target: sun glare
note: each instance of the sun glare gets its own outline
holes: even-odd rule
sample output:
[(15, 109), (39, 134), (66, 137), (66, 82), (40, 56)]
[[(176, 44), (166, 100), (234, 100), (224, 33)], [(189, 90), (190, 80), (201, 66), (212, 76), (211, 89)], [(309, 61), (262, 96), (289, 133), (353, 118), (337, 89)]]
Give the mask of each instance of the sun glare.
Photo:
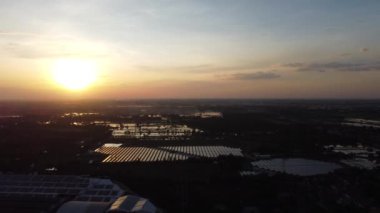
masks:
[(63, 60), (59, 60), (55, 62), (52, 69), (53, 73), (53, 77), (56, 82), (63, 87), (70, 90), (82, 90), (86, 88), (96, 81), (97, 69), (95, 62), (85, 60), (63, 59)]

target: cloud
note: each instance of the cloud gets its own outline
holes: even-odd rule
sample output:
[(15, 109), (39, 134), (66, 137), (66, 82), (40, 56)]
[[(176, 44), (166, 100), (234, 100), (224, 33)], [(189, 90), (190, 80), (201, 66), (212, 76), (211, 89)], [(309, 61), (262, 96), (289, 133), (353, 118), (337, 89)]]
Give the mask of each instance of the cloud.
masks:
[(234, 73), (223, 77), (226, 77), (226, 79), (233, 80), (263, 80), (276, 79), (282, 77), (278, 74), (273, 72), (254, 72), (250, 73)]
[(10, 36), (25, 37), (44, 37), (43, 35), (32, 33), (16, 32), (10, 32), (0, 31), (0, 36)]
[(359, 51), (364, 52), (368, 52), (369, 50), (369, 48), (363, 48)]
[(73, 54), (69, 52), (67, 52), (57, 51), (50, 48), (43, 47), (37, 48), (33, 45), (23, 44), (11, 42), (7, 44), (3, 45), (2, 49), (6, 51), (8, 54), (14, 57), (21, 58), (35, 59), (36, 58), (48, 58), (52, 57), (63, 56), (67, 57), (69, 56), (73, 56)]
[(150, 66), (142, 65), (136, 66), (136, 68), (143, 71), (156, 72), (166, 72), (179, 71), (193, 73), (201, 73), (224, 72), (230, 72), (248, 70), (256, 69), (257, 65), (248, 64), (236, 65), (235, 66), (231, 65), (222, 65), (218, 66), (211, 64), (195, 64), (195, 65), (173, 66), (164, 66), (160, 65), (154, 66)]
[(353, 55), (350, 53), (343, 53), (339, 56), (343, 57), (347, 57)]
[(304, 64), (303, 63), (295, 62), (293, 63), (286, 63), (281, 66), (286, 67), (296, 68), (304, 66)]
[(376, 71), (380, 71), (380, 62), (364, 63), (348, 63), (336, 62), (333, 62), (329, 63), (316, 63), (305, 65), (301, 67), (298, 68), (298, 71), (313, 71), (320, 72), (331, 71), (352, 72)]
[(75, 42), (42, 42), (38, 41), (34, 43), (28, 42), (30, 43), (11, 42), (4, 44), (0, 47), (0, 51), (2, 50), (5, 54), (12, 57), (21, 58), (31, 59), (46, 58), (69, 57), (104, 57), (110, 55), (106, 48), (100, 47), (95, 44), (92, 45), (90, 44)]
[(3, 56), (10, 57), (31, 59), (46, 58), (69, 57), (104, 57), (111, 54), (110, 50), (111, 46), (107, 43), (97, 40), (84, 39), (75, 35), (56, 33), (45, 34), (41, 33), (12, 31), (4, 31), (0, 30), (0, 54)]
[(195, 73), (202, 72), (208, 72), (213, 71), (214, 67), (212, 65), (208, 64), (201, 64), (197, 65), (179, 66), (146, 66), (144, 65), (136, 66), (137, 69), (144, 71), (154, 72), (157, 71), (161, 72), (164, 71), (176, 71), (195, 72)]

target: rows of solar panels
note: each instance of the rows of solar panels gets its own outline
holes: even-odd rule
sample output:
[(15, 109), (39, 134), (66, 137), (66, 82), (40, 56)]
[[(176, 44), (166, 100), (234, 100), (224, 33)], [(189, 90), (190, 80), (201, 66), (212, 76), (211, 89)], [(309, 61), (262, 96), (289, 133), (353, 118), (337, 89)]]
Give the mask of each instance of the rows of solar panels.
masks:
[(175, 161), (186, 160), (190, 158), (215, 158), (221, 156), (226, 156), (230, 155), (235, 156), (243, 156), (240, 148), (234, 148), (223, 146), (175, 146), (153, 147), (108, 147), (102, 146), (94, 151), (108, 155), (103, 161), (107, 163), (130, 162), (150, 162), (171, 161)]
[(162, 125), (150, 126), (146, 125), (148, 126), (131, 127), (127, 128), (126, 127), (118, 129), (113, 130), (112, 133), (113, 137), (120, 138), (135, 138), (139, 139), (144, 138), (169, 138), (173, 139), (177, 138), (188, 137), (192, 136), (195, 133), (201, 132), (201, 130), (191, 128), (185, 125)]

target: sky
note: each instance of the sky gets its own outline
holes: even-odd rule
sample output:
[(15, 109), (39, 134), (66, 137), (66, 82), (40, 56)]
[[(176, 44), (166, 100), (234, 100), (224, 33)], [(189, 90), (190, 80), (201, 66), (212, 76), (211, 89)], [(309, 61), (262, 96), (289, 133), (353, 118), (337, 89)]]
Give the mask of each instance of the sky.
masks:
[[(308, 98), (356, 98), (363, 99), (380, 98), (380, 0), (374, 0), (218, 0), (91, 0), (86, 1), (70, 0), (0, 0), (0, 99), (6, 100), (11, 99), (108, 99), (163, 98)], [(97, 66), (97, 80), (87, 88), (79, 91), (66, 90), (52, 79), (52, 69), (58, 60), (89, 60)]]

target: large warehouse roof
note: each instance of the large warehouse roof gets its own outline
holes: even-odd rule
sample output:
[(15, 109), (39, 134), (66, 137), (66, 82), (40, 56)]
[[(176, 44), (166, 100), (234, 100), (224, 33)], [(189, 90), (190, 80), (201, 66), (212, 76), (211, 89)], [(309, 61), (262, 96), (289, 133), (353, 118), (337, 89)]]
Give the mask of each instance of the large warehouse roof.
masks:
[(95, 202), (77, 201), (69, 201), (61, 206), (58, 210), (57, 213), (102, 213), (106, 212), (110, 204), (109, 203), (99, 202)]

